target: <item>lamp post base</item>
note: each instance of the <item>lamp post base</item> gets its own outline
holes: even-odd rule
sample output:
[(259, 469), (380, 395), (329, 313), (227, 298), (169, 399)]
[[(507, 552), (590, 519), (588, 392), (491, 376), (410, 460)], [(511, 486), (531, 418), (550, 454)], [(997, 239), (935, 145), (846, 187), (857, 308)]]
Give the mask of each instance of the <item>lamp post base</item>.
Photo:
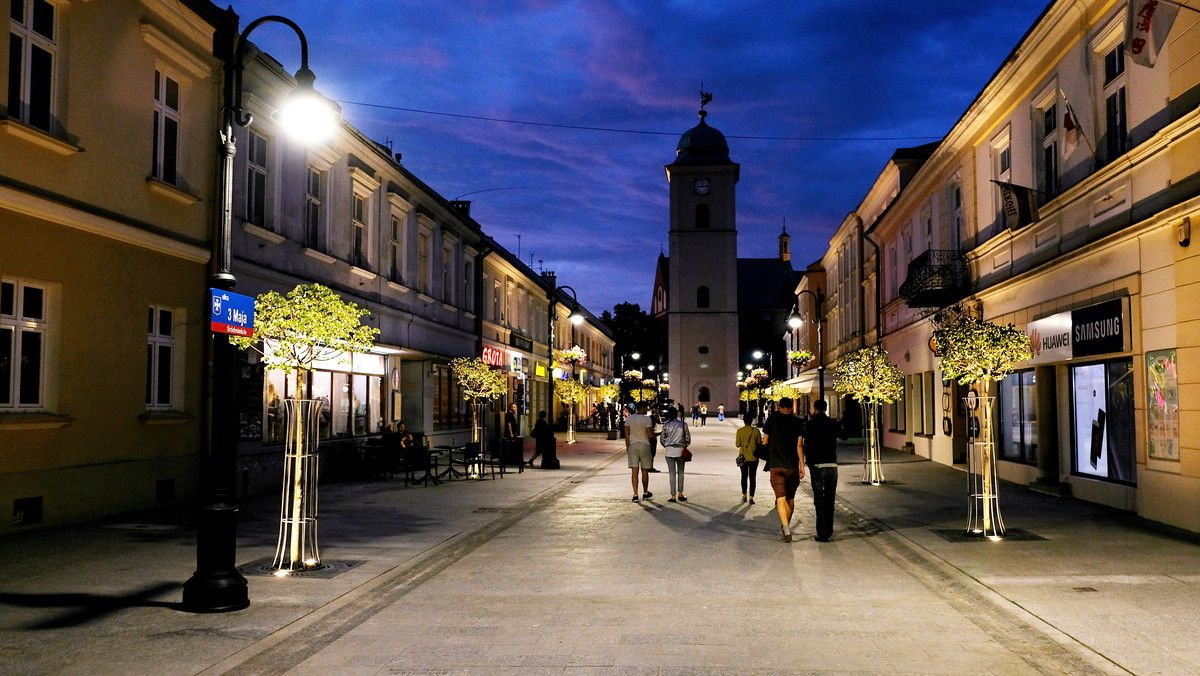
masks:
[(197, 513), (198, 564), (193, 576), (184, 584), (182, 608), (188, 612), (205, 613), (231, 612), (244, 609), (249, 606), (247, 582), (235, 566), (236, 547), (235, 536), (237, 507), (225, 504), (202, 506)]
[(556, 448), (557, 441), (554, 437), (550, 437), (551, 443), (548, 443), (546, 448), (541, 455), (542, 459), (540, 469), (560, 469), (560, 463), (557, 457)]

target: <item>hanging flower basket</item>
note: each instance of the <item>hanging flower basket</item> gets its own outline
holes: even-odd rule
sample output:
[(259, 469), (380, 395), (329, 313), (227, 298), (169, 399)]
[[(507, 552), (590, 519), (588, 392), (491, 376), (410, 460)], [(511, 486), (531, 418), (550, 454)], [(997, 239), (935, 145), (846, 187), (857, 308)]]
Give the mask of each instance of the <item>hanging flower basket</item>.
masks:
[(631, 369), (624, 372), (623, 377), (628, 380), (642, 381), (642, 372), (638, 370)]
[(789, 360), (792, 365), (799, 367), (803, 366), (813, 359), (814, 355), (807, 351), (789, 351)]
[(561, 358), (565, 361), (573, 365), (577, 365), (587, 360), (587, 356), (583, 348), (578, 345), (575, 345), (561, 353)]

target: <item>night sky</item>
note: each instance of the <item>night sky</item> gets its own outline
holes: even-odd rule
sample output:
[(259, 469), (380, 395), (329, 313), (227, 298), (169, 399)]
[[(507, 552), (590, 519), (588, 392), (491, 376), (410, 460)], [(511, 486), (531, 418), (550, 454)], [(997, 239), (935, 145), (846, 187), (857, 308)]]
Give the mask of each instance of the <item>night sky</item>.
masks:
[[(668, 189), (665, 173), (681, 134), (697, 123), (701, 88), (713, 94), (707, 122), (727, 135), (731, 159), (741, 165), (737, 219), (740, 257), (774, 257), (783, 226), (792, 235), (793, 265), (800, 270), (822, 255), (835, 228), (857, 206), (895, 148), (921, 145), (944, 137), (1047, 4), (1045, 0), (980, 0), (965, 3), (825, 0), (526, 0), (401, 1), (237, 0), (233, 6), (245, 25), (264, 14), (281, 14), (297, 22), (307, 35), (316, 89), (341, 104), (346, 121), (404, 156), (401, 163), (445, 198), (473, 200), (472, 215), (493, 238), (535, 269), (553, 270), (595, 315), (623, 301), (649, 308), (656, 258), (667, 247)], [(266, 23), (250, 37), (293, 73), (299, 65), (299, 45), (289, 28)]]

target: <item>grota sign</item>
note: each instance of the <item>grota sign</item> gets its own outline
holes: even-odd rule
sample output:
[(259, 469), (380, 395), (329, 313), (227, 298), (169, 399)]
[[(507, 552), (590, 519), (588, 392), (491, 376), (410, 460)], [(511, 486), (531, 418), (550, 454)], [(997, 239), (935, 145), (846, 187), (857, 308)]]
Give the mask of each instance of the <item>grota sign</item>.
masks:
[(500, 367), (504, 367), (504, 351), (497, 348), (485, 346), (482, 350), (481, 359), (484, 363), (491, 366)]

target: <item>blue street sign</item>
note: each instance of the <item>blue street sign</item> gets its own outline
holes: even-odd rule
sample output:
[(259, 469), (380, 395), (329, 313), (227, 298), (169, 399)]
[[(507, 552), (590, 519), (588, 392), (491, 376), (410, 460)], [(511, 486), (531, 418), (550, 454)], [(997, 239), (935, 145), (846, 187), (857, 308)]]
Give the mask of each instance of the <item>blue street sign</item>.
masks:
[(248, 337), (252, 336), (254, 332), (254, 309), (255, 299), (251, 297), (217, 289), (210, 287), (212, 312), (211, 323), (211, 330), (215, 333), (222, 333)]

